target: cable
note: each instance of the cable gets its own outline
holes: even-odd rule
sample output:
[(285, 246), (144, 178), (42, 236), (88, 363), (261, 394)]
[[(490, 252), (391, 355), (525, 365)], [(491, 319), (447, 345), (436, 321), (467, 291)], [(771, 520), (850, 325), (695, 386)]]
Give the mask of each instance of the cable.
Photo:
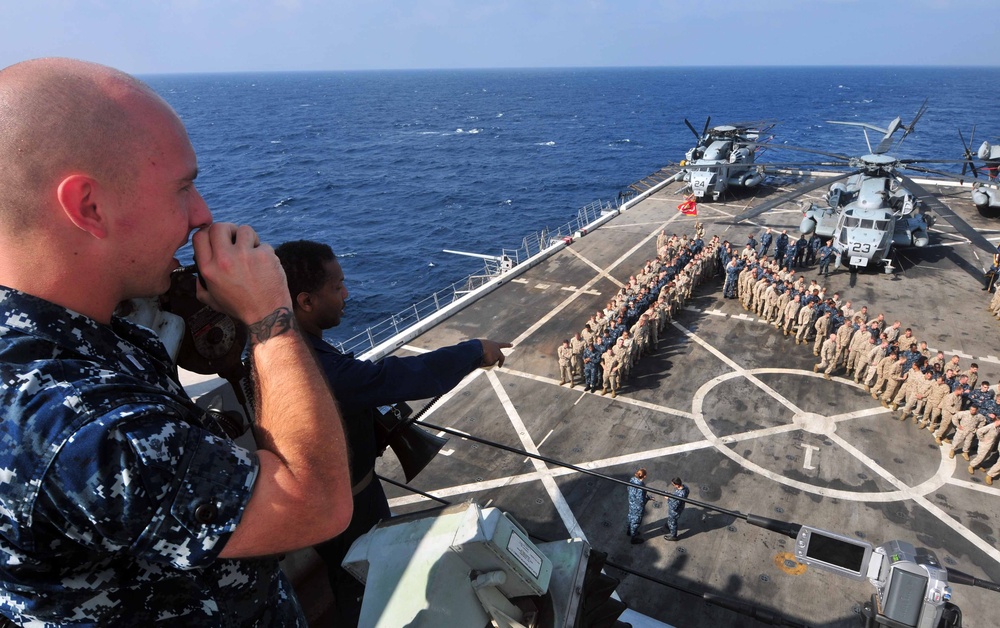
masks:
[[(798, 535), (801, 525), (751, 514), (746, 514), (712, 505), (686, 497), (681, 497), (665, 491), (648, 487), (643, 489), (647, 492), (698, 506), (707, 510), (721, 513), (735, 518), (744, 520), (753, 525), (779, 533), (794, 539)], [(548, 457), (531, 453), (521, 449), (501, 444), (450, 428), (415, 420), (414, 423), (427, 428), (443, 432), (522, 456), (533, 458), (549, 464), (569, 469), (629, 487), (634, 485), (627, 481)], [(417, 417), (423, 414), (423, 410)]]
[[(706, 592), (700, 593), (694, 590), (635, 570), (631, 568), (606, 559), (604, 565), (617, 570), (688, 595), (699, 598), (709, 604), (723, 608), (773, 625), (788, 626), (792, 628), (806, 628), (805, 624), (789, 621), (779, 614), (761, 610), (757, 606)], [(438, 497), (405, 484), (380, 475), (376, 474), (377, 479), (433, 500), (445, 505), (452, 505), (454, 502)], [(405, 516), (414, 516), (440, 510), (436, 507), (409, 513)], [(551, 542), (551, 540), (529, 532), (530, 537), (539, 542)]]

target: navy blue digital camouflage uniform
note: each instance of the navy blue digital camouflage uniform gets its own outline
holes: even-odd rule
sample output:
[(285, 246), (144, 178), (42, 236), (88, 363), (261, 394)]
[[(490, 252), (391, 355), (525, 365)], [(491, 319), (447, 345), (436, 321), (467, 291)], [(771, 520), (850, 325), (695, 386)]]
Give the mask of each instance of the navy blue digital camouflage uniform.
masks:
[(816, 263), (819, 250), (823, 244), (823, 239), (814, 232), (808, 240), (807, 245), (805, 264), (810, 265)]
[[(666, 520), (666, 525), (667, 535), (673, 538), (677, 538), (678, 522), (679, 518), (685, 507), (686, 503), (680, 499), (676, 499), (668, 497), (668, 514)], [(672, 486), (673, 489), (671, 493), (683, 499), (688, 497), (690, 490), (686, 485), (679, 487)]]
[(819, 268), (819, 274), (824, 275), (829, 275), (829, 268), (834, 256), (834, 251), (832, 246), (824, 245), (818, 250)]
[(760, 241), (760, 247), (758, 253), (759, 256), (763, 256), (766, 255), (772, 243), (773, 239), (773, 234), (769, 232), (765, 231), (761, 236)]
[(775, 244), (775, 252), (774, 259), (780, 263), (784, 258), (786, 254), (789, 243), (789, 239), (786, 233), (780, 233), (777, 237)]
[(629, 481), (631, 485), (628, 488), (628, 500), (629, 506), (627, 520), (627, 534), (631, 537), (636, 537), (643, 517), (645, 504), (649, 499), (643, 480), (633, 476)]
[(143, 625), (162, 620), (178, 626), (304, 626), (306, 619), (275, 559), (230, 560), (217, 558), (244, 512), (260, 465), (256, 455), (231, 442), (205, 412), (194, 405), (176, 379), (176, 370), (155, 334), (117, 317), (107, 326), (46, 301), (0, 285), (0, 612), (16, 622), (42, 627), (62, 625)]
[(600, 382), (599, 377), (600, 369), (599, 364), (601, 353), (592, 342), (584, 351), (584, 359), (586, 360), (584, 364), (585, 386), (588, 389), (596, 390)]

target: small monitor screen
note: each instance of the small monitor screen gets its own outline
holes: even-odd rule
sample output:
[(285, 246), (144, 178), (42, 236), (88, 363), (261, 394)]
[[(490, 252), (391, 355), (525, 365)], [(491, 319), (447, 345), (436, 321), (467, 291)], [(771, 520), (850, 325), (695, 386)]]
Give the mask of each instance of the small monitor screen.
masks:
[(854, 544), (813, 531), (810, 537), (806, 555), (810, 559), (833, 565), (852, 572), (862, 573), (866, 566), (864, 562), (866, 551), (866, 547)]

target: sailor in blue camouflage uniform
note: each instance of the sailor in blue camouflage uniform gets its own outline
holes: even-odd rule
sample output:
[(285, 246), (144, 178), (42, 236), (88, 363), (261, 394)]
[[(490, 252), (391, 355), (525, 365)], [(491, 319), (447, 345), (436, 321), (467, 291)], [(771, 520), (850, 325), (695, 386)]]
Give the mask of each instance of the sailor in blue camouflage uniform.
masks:
[(805, 262), (806, 265), (811, 265), (816, 263), (818, 253), (823, 243), (822, 238), (814, 231), (807, 241), (807, 248)]
[(787, 234), (787, 230), (783, 230), (778, 236), (775, 243), (775, 251), (774, 258), (779, 264), (784, 260), (789, 243), (789, 238)]
[(818, 250), (819, 274), (825, 276), (829, 276), (829, 267), (834, 257), (834, 252), (831, 240), (827, 240), (825, 244)]
[(788, 245), (783, 262), (783, 267), (787, 269), (793, 268), (794, 266), (798, 248), (798, 241), (794, 240)]
[(630, 537), (632, 545), (644, 542), (639, 533), (639, 529), (643, 517), (646, 502), (651, 499), (645, 489), (646, 470), (640, 467), (629, 481), (628, 494), (628, 508), (626, 534)]
[(599, 366), (601, 353), (596, 347), (592, 341), (586, 347), (583, 354), (584, 368), (585, 390), (595, 393), (600, 380), (599, 371)]
[(760, 239), (760, 246), (758, 252), (758, 256), (761, 257), (766, 256), (774, 238), (771, 227), (767, 227)]
[[(157, 621), (172, 617), (195, 625), (239, 618), (244, 610), (263, 625), (294, 625), (299, 609), (275, 560), (247, 561), (214, 560), (238, 522), (259, 469), (256, 456), (235, 445), (183, 392), (166, 351), (153, 333), (118, 318), (109, 326), (15, 290), (0, 289), (0, 364), (3, 419), (0, 429), (0, 468), (12, 471), (18, 480), (4, 485), (0, 523), (6, 531), (0, 545), (4, 568), (18, 574), (17, 586), (4, 581), (0, 608), (16, 620), (55, 625), (59, 618), (81, 617), (100, 623)], [(258, 609), (254, 601), (263, 598), (279, 600), (273, 608)], [(171, 497), (150, 493), (152, 488)]]
[[(216, 222), (193, 184), (198, 162), (179, 118), (147, 85), (111, 68), (65, 59), (39, 59), (0, 69), (0, 251), (0, 438), (0, 614), (20, 625), (53, 626), (306, 626), (304, 615), (274, 556), (340, 534), (351, 518), (351, 498), (345, 441), (337, 406), (291, 317), (291, 302), (277, 258), (250, 227)], [(205, 285), (197, 288), (198, 299), (248, 325), (259, 402), (255, 421), (264, 436), (255, 453), (237, 446), (182, 390), (166, 349), (153, 333), (112, 315), (120, 301), (161, 294), (168, 289), (177, 251), (194, 232), (193, 247)]]
[(736, 298), (737, 292), (738, 276), (743, 267), (737, 258), (733, 258), (725, 267), (726, 277), (724, 284), (724, 298)]

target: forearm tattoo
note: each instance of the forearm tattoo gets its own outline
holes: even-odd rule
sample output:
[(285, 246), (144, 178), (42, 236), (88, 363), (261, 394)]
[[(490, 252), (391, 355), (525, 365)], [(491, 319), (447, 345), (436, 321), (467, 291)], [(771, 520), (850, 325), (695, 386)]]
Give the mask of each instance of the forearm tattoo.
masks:
[(261, 344), (272, 338), (297, 329), (297, 323), (293, 313), (289, 308), (282, 307), (277, 309), (257, 323), (252, 324), (248, 326), (251, 346)]

